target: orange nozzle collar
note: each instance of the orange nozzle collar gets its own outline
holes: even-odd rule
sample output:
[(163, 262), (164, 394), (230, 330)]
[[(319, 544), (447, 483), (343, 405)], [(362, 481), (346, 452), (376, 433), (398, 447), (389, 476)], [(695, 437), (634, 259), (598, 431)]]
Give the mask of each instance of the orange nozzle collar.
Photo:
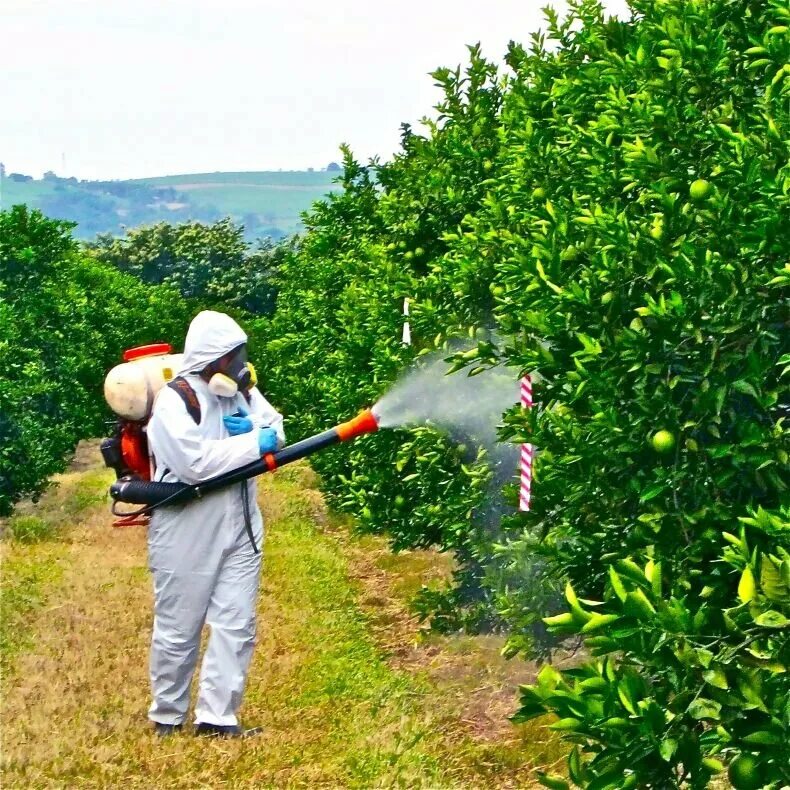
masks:
[(342, 441), (346, 441), (360, 435), (377, 431), (379, 426), (376, 418), (371, 409), (366, 409), (354, 418), (337, 426), (336, 429), (338, 435)]

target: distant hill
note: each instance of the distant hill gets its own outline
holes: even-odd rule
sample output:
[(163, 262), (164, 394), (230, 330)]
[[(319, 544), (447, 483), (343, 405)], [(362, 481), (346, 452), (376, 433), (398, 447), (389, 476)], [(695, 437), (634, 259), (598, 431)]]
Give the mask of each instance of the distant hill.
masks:
[(325, 194), (340, 189), (333, 181), (341, 174), (338, 170), (318, 171), (279, 171), (221, 172), (177, 175), (122, 181), (79, 181), (74, 178), (61, 178), (49, 172), (41, 181), (10, 173), (2, 179), (2, 208), (21, 202), (42, 210), (48, 216), (77, 222), (76, 236), (87, 240), (99, 233), (121, 234), (124, 228), (163, 221), (176, 222), (191, 220), (213, 221), (227, 215), (244, 224), (247, 237), (271, 236), (278, 238), (301, 229), (300, 215)]

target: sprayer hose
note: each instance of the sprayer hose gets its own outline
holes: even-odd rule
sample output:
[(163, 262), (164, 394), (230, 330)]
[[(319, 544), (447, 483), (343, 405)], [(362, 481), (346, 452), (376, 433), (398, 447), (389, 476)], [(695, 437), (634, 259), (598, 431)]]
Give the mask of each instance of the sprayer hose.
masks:
[(256, 461), (232, 471), (198, 484), (192, 485), (181, 483), (149, 482), (130, 478), (121, 478), (111, 485), (110, 494), (113, 501), (151, 506), (174, 505), (197, 499), (210, 492), (259, 475), (312, 454), (317, 451), (342, 441), (337, 428), (333, 428), (283, 448)]
[(192, 486), (181, 483), (152, 482), (129, 478), (122, 478), (111, 485), (110, 493), (113, 500), (134, 504), (150, 505), (159, 504), (167, 500), (169, 504), (177, 504), (191, 498)]

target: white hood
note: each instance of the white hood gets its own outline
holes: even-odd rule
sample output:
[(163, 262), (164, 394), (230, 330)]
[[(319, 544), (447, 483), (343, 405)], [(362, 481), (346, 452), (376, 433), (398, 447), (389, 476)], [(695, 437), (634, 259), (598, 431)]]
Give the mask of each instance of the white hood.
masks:
[(202, 311), (192, 320), (185, 340), (183, 364), (180, 370), (181, 374), (199, 372), (207, 366), (240, 345), (247, 342), (247, 336), (238, 324), (228, 315), (213, 311)]

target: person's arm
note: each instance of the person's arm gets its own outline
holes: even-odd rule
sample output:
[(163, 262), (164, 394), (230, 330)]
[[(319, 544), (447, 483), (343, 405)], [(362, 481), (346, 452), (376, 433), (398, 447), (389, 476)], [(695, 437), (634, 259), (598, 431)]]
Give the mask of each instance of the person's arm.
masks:
[(157, 469), (168, 468), (181, 482), (192, 485), (197, 484), (260, 459), (257, 430), (223, 439), (208, 439), (201, 435), (199, 427), (188, 413), (179, 396), (168, 388), (164, 388), (158, 396), (153, 415), (147, 427), (148, 439), (157, 463)]
[(250, 401), (249, 405), (250, 417), (255, 427), (257, 428), (270, 427), (276, 431), (278, 443), (278, 449), (285, 445), (285, 437), (283, 423), (283, 417), (266, 399), (256, 387), (252, 387), (250, 394)]

